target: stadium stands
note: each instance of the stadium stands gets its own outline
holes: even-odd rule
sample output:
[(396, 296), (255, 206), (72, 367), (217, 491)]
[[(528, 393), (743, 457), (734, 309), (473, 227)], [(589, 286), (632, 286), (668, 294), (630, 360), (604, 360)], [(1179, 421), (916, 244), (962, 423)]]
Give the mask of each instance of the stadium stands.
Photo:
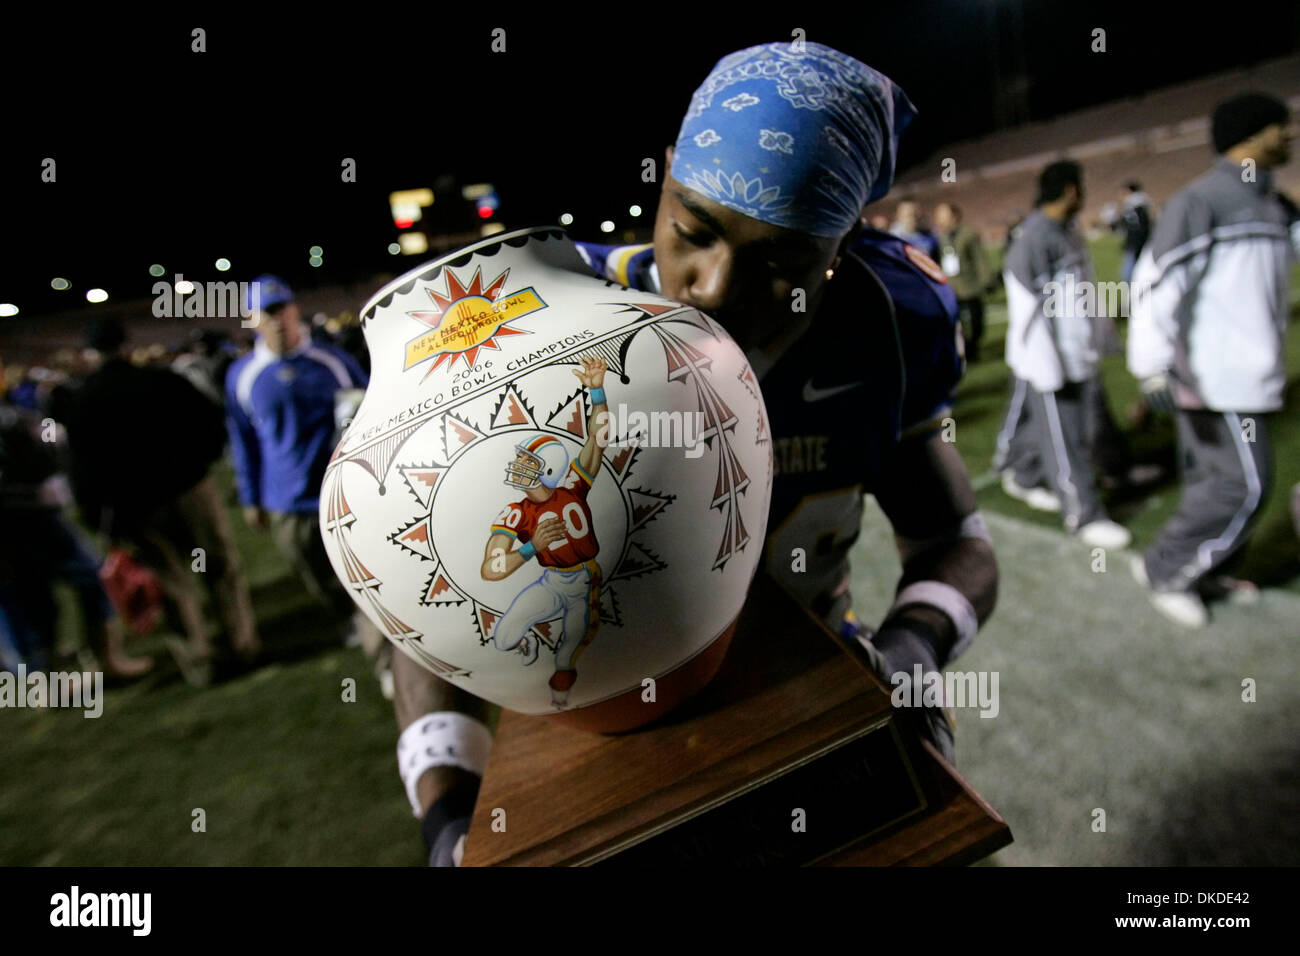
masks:
[[(979, 230), (988, 241), (1003, 242), (1009, 222), (1032, 207), (1035, 175), (1046, 164), (1058, 158), (1074, 158), (1084, 165), (1087, 203), (1080, 217), (1085, 226), (1095, 225), (1102, 204), (1115, 201), (1124, 182), (1139, 179), (1158, 207), (1168, 196), (1209, 167), (1213, 159), (1209, 135), (1209, 113), (1218, 101), (1246, 89), (1266, 90), (1287, 100), (1293, 111), (1300, 114), (1300, 57), (1290, 57), (1239, 70), (1028, 125), (948, 146), (900, 178), (888, 201), (871, 210), (891, 217), (897, 202), (912, 198), (928, 208), (946, 199), (962, 206), (966, 223)], [(1294, 161), (1277, 173), (1280, 189), (1300, 193), (1300, 162)], [(939, 178), (944, 158), (956, 160), (956, 182), (944, 183)]]

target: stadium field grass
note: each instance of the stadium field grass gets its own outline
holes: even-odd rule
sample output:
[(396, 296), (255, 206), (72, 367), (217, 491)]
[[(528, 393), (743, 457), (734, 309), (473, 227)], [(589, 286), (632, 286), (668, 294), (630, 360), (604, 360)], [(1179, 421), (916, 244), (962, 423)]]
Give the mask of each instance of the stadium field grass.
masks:
[[(422, 864), (418, 824), (412, 816), (395, 769), (396, 723), (361, 650), (340, 647), (335, 626), (318, 610), (267, 536), (250, 531), (233, 505), (231, 512), (269, 662), (247, 675), (200, 691), (184, 685), (157, 632), (132, 647), (158, 653), (158, 672), (135, 684), (106, 691), (103, 717), (86, 720), (79, 711), (0, 710), (0, 864), (151, 865)], [(343, 703), (342, 680), (356, 679), (356, 703)], [(75, 624), (76, 606), (62, 593), (62, 621)], [(194, 809), (205, 811), (206, 832), (193, 832)], [(232, 488), (228, 468), (221, 467), (222, 487)]]
[[(996, 855), (993, 863), (1297, 863), (1296, 801), (1295, 746), (1289, 720), (1297, 705), (1296, 631), (1300, 626), (1300, 566), (1285, 493), (1300, 477), (1300, 440), (1292, 379), (1291, 408), (1273, 424), (1278, 478), (1242, 571), (1271, 588), (1260, 607), (1217, 610), (1214, 627), (1189, 637), (1154, 617), (1117, 555), (1104, 575), (1091, 572), (1087, 551), (1061, 535), (1056, 517), (1031, 512), (986, 478), (979, 502), (989, 514), (1003, 576), (999, 610), (960, 667), (1002, 673), (1000, 718), (982, 721), (973, 711), (958, 713), (958, 766), (1011, 824), (1018, 843)], [(333, 625), (313, 604), (266, 536), (247, 530), (234, 504), (229, 469), (220, 469), (269, 661), (252, 673), (199, 692), (186, 686), (162, 649), (163, 632), (135, 642), (135, 649), (159, 653), (159, 671), (139, 683), (107, 691), (103, 718), (85, 720), (79, 711), (0, 710), (0, 864), (139, 865), (420, 865), (424, 852), (394, 766), (396, 725), (360, 650), (339, 648)], [(1007, 370), (999, 359), (1005, 325), (991, 324), (983, 347), (989, 358), (970, 369), (955, 406), (956, 443), (973, 477), (986, 476), (1007, 393)], [(898, 569), (886, 526), (873, 507), (855, 550), (854, 599), (863, 618), (876, 621), (886, 605)], [(1140, 499), (1112, 502), (1112, 512), (1135, 532), (1135, 549), (1146, 545), (1177, 502), (1172, 474), (1169, 482)], [(1138, 391), (1118, 358), (1109, 358), (1103, 372), (1120, 426)], [(1172, 431), (1163, 425), (1132, 439), (1139, 458), (1171, 461)], [(60, 647), (75, 650), (80, 630), (75, 604), (60, 586)], [(1093, 245), (1101, 279), (1115, 279), (1119, 248), (1109, 238)], [(1259, 678), (1259, 704), (1240, 704), (1240, 679)], [(1108, 834), (1092, 833), (1089, 813), (1100, 805), (1111, 815)], [(1300, 339), (1290, 336), (1287, 367), (1300, 370)], [(342, 703), (343, 678), (356, 678), (357, 701)], [(196, 808), (205, 811), (206, 833), (192, 830)], [(990, 319), (1006, 315), (994, 299)]]

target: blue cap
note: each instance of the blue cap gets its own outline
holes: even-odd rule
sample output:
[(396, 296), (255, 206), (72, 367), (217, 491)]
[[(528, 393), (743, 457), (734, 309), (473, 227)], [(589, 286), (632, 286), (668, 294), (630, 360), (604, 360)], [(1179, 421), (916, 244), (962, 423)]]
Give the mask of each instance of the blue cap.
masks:
[(268, 310), (276, 306), (294, 301), (293, 292), (284, 280), (272, 274), (263, 274), (248, 285), (245, 306), (249, 313), (260, 310)]

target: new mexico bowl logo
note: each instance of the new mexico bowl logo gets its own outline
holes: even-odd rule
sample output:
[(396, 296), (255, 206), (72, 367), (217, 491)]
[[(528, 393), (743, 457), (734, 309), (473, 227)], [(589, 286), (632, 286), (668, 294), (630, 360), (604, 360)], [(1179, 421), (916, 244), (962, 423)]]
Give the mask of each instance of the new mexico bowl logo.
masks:
[(423, 362), (434, 359), (425, 377), (445, 363), (454, 364), (457, 357), (463, 358), (468, 369), (473, 367), (481, 349), (501, 350), (495, 338), (530, 333), (509, 327), (508, 323), (547, 306), (531, 286), (508, 294), (502, 294), (510, 271), (508, 267), (484, 288), (480, 269), (476, 269), (472, 280), (467, 287), (462, 285), (450, 268), (445, 270), (448, 292), (444, 295), (426, 288), (433, 305), (432, 311), (412, 311), (405, 314), (430, 327), (431, 331), (422, 333), (406, 344), (403, 371), (408, 370)]

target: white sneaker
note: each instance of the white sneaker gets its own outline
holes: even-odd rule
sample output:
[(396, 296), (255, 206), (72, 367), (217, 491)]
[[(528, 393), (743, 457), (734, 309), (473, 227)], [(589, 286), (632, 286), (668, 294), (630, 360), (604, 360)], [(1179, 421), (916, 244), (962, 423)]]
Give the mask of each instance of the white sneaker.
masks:
[(1079, 539), (1090, 546), (1103, 548), (1107, 550), (1116, 550), (1126, 548), (1131, 542), (1131, 534), (1125, 527), (1107, 519), (1099, 519), (1081, 527), (1077, 533)]
[(1209, 620), (1208, 612), (1202, 600), (1194, 592), (1182, 591), (1180, 592), (1152, 592), (1151, 601), (1154, 607), (1168, 619), (1188, 628), (1204, 628)]
[[(1166, 592), (1152, 591), (1149, 596), (1153, 607), (1168, 619), (1182, 626), (1190, 628), (1203, 628), (1208, 623), (1209, 615), (1204, 603), (1198, 595), (1189, 591), (1172, 591)], [(1130, 566), (1134, 578), (1146, 588), (1150, 588), (1149, 578), (1145, 568), (1144, 558), (1140, 555), (1134, 557)]]
[(1023, 502), (1033, 509), (1053, 513), (1059, 513), (1061, 509), (1060, 501), (1057, 495), (1041, 487), (1027, 488), (1018, 484), (1015, 480), (1013, 471), (1009, 470), (1002, 473), (1002, 488), (1007, 495)]

